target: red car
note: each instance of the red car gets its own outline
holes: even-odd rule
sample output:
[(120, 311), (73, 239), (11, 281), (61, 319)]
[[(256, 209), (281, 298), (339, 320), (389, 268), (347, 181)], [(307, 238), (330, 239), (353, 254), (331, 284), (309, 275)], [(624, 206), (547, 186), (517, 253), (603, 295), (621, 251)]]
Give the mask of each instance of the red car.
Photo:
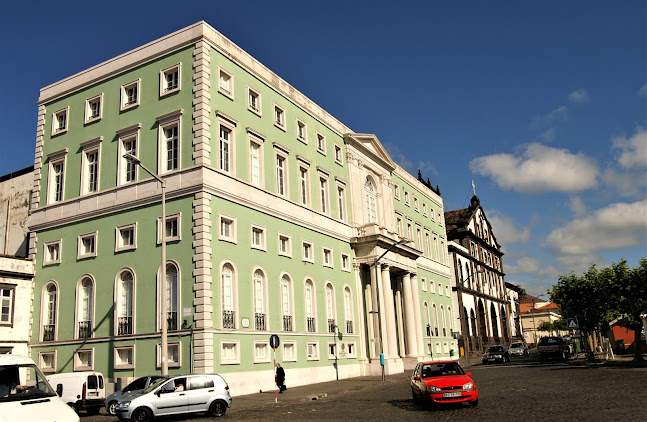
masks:
[(471, 372), (465, 373), (461, 366), (455, 361), (447, 360), (449, 361), (440, 361), (422, 362), (418, 363), (413, 373), (411, 381), (411, 386), (414, 403), (422, 402), (429, 405), (466, 402), (473, 406), (478, 406), (478, 391), (474, 381), (470, 378)]

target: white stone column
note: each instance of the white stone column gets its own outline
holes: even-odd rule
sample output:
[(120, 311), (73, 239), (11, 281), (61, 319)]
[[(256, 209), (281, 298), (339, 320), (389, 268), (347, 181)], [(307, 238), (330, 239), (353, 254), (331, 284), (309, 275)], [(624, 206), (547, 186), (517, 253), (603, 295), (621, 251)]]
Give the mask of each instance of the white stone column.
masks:
[(366, 315), (366, 311), (363, 305), (363, 300), (362, 300), (364, 292), (362, 288), (362, 282), (361, 277), (360, 264), (354, 262), (353, 266), (356, 284), (355, 307), (357, 310), (357, 316), (356, 333), (359, 334), (359, 357), (360, 361), (367, 361), (366, 350), (366, 332), (365, 328)]
[(393, 292), (391, 286), (390, 274), (388, 265), (383, 265), (382, 270), (382, 290), (380, 296), (380, 305), (384, 304), (384, 307), (381, 307), (383, 325), (387, 325), (382, 334), (386, 332), (384, 347), (387, 356), (391, 358), (398, 358), (397, 343), (397, 335), (396, 322)]
[(397, 325), (398, 347), (400, 357), (406, 356), (405, 335), (405, 329), (404, 327), (406, 323), (405, 319), (402, 289), (399, 284), (396, 280), (396, 286), (394, 294), (395, 296), (395, 310)]
[(411, 283), (412, 297), (414, 315), (415, 325), (415, 332), (417, 344), (417, 353), (420, 357), (426, 355), (424, 348), (424, 344), (423, 331), (420, 307), (419, 292), (419, 286), (418, 281), (417, 274), (412, 274), (410, 278)]
[(405, 273), (402, 280), (404, 299), (404, 310), (406, 333), (406, 356), (411, 357), (417, 355), (417, 351), (416, 326), (415, 320), (414, 307), (411, 284), (411, 278), (409, 273)]
[(389, 336), (387, 332), (386, 323), (387, 317), (385, 311), (384, 289), (381, 283), (380, 273), (376, 264), (371, 271), (371, 275), (375, 293), (376, 301), (377, 306), (373, 309), (379, 311), (375, 315), (377, 319), (375, 327), (374, 336), (376, 338), (377, 352), (377, 356), (380, 353), (387, 355), (386, 348)]

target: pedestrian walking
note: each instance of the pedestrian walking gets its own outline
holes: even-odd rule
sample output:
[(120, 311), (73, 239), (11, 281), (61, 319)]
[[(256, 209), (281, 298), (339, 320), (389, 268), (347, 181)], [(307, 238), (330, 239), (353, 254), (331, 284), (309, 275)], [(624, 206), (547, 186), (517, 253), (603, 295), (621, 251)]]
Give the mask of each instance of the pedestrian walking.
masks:
[(285, 382), (285, 372), (284, 370), (279, 363), (276, 363), (276, 384), (279, 390), (279, 393), (282, 393), (285, 389), (286, 391)]

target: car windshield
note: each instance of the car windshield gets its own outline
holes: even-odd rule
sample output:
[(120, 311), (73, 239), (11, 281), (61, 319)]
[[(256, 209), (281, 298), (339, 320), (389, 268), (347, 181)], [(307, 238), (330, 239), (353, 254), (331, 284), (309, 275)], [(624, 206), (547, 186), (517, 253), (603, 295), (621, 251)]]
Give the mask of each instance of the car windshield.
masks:
[(486, 351), (486, 353), (497, 353), (504, 352), (505, 348), (504, 350), (503, 346), (491, 346), (493, 347), (489, 347)]
[(464, 373), (463, 369), (457, 363), (451, 362), (446, 363), (439, 363), (427, 364), (423, 365), (421, 373), (421, 377), (424, 378), (452, 375), (463, 375)]
[(160, 378), (151, 383), (142, 393), (148, 393), (154, 390), (167, 380), (168, 380), (168, 377), (163, 377), (161, 378)]
[(57, 396), (51, 387), (44, 376), (34, 364), (26, 364), (24, 365), (6, 365), (0, 366), (0, 402), (17, 401)]
[(512, 344), (511, 347), (512, 348), (521, 348), (523, 347), (521, 343), (514, 343), (516, 344)]
[(539, 343), (544, 344), (555, 344), (559, 343), (560, 339), (555, 337), (545, 337), (540, 339)]

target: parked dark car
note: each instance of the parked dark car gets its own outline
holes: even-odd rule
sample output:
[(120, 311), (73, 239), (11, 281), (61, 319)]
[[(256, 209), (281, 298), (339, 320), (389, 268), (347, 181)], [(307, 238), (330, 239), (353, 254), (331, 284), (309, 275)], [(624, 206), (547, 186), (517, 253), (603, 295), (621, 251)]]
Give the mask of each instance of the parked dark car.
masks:
[(551, 359), (559, 359), (566, 360), (570, 355), (570, 350), (569, 345), (560, 337), (551, 336), (547, 337), (542, 337), (539, 341), (537, 347), (540, 361)]
[(483, 364), (494, 363), (500, 363), (509, 362), (510, 358), (509, 353), (506, 347), (501, 345), (495, 345), (487, 348), (484, 353), (482, 359)]
[(110, 415), (117, 415), (118, 402), (129, 395), (141, 392), (157, 380), (165, 377), (161, 375), (153, 375), (151, 376), (147, 376), (141, 377), (135, 380), (122, 389), (114, 392), (105, 400), (105, 407)]

